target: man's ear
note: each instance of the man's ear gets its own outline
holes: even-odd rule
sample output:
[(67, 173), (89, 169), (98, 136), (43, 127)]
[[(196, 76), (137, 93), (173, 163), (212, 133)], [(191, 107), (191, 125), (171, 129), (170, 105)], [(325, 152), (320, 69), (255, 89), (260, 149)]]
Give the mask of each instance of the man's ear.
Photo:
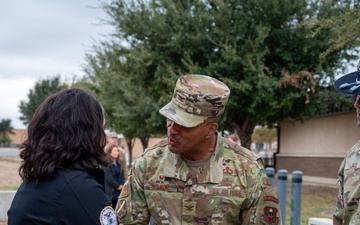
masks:
[(219, 125), (217, 125), (219, 124), (214, 122), (208, 125), (208, 132), (207, 136), (209, 137), (216, 133), (217, 130)]

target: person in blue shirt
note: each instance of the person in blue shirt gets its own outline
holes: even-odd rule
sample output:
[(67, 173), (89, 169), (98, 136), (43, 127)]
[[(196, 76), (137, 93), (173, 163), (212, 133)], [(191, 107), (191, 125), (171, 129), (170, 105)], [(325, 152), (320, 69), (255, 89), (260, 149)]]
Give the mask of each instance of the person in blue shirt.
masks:
[(107, 195), (109, 199), (112, 203), (112, 207), (115, 209), (119, 196), (126, 179), (127, 175), (127, 167), (124, 153), (120, 150), (118, 146), (113, 144), (107, 144), (105, 148), (105, 152), (108, 156), (109, 166), (103, 168), (105, 175), (105, 190)]
[(72, 88), (55, 93), (42, 102), (35, 112), (28, 126), (27, 132), (28, 136), (21, 146), (20, 155), (22, 161), (19, 169), (19, 173), (23, 181), (16, 193), (8, 212), (8, 225), (48, 224), (55, 225), (66, 225), (91, 224), (95, 225), (106, 224), (117, 224), (116, 215), (104, 191), (104, 173), (99, 166), (107, 166), (106, 155), (103, 150), (106, 143), (104, 110), (99, 101), (92, 94), (80, 89)]

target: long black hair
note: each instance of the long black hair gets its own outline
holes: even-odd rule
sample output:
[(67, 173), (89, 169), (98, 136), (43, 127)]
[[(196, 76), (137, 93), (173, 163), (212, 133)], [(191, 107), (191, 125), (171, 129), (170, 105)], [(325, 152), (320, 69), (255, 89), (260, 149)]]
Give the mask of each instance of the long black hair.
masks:
[(36, 110), (34, 115), (28, 126), (28, 136), (21, 146), (20, 158), (23, 159), (19, 169), (19, 174), (24, 181), (36, 180), (36, 184), (44, 180), (51, 179), (55, 170), (59, 168), (66, 170), (80, 169), (93, 173), (98, 166), (107, 166), (106, 155), (104, 152), (104, 147), (106, 143), (106, 136), (104, 130), (105, 123), (104, 114), (104, 110), (99, 101), (91, 94), (81, 89), (73, 88), (57, 92), (45, 99)]

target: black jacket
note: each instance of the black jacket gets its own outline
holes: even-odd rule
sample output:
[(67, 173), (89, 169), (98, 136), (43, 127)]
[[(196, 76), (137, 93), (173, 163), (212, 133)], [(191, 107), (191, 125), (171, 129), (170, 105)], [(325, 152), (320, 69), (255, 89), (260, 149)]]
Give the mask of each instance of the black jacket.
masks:
[(115, 191), (117, 196), (116, 196), (117, 198), (120, 193), (120, 191), (114, 190), (120, 185), (124, 185), (125, 181), (125, 176), (123, 168), (119, 164), (120, 170), (119, 182), (117, 181), (115, 177), (115, 173), (114, 169), (112, 165), (112, 160), (109, 158), (108, 157), (109, 164), (107, 167), (103, 167), (103, 168), (105, 175), (105, 192), (109, 199), (111, 202), (111, 200), (114, 196), (113, 197), (113, 192)]
[(71, 171), (66, 171), (59, 169), (54, 173), (54, 179), (42, 182), (36, 188), (34, 181), (28, 183), (23, 182), (19, 188), (13, 200), (10, 208), (8, 212), (8, 225), (46, 224), (50, 224), (54, 225), (61, 224), (73, 225), (84, 224), (91, 224), (100, 225), (100, 214), (103, 209), (111, 204), (106, 196), (102, 184), (104, 176), (103, 172), (99, 170), (96, 175), (92, 175), (84, 171), (77, 170)]

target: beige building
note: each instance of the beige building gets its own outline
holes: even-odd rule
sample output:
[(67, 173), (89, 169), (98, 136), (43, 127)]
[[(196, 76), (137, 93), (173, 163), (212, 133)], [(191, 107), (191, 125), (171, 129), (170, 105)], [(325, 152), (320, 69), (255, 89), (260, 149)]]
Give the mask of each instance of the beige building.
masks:
[(27, 131), (24, 129), (13, 129), (13, 133), (15, 134), (8, 134), (8, 135), (12, 142), (10, 144), (11, 147), (19, 147), (22, 142), (26, 140), (27, 136)]
[(278, 152), (275, 156), (275, 164), (276, 170), (283, 169), (287, 169), (289, 174), (296, 170), (302, 171), (304, 176), (309, 176), (314, 178), (319, 177), (330, 178), (337, 179), (339, 167), (346, 153), (360, 138), (360, 130), (357, 126), (357, 120), (355, 110), (350, 112), (333, 114), (315, 117), (304, 121), (303, 123), (299, 122), (292, 124), (288, 122), (280, 124), (279, 146)]

